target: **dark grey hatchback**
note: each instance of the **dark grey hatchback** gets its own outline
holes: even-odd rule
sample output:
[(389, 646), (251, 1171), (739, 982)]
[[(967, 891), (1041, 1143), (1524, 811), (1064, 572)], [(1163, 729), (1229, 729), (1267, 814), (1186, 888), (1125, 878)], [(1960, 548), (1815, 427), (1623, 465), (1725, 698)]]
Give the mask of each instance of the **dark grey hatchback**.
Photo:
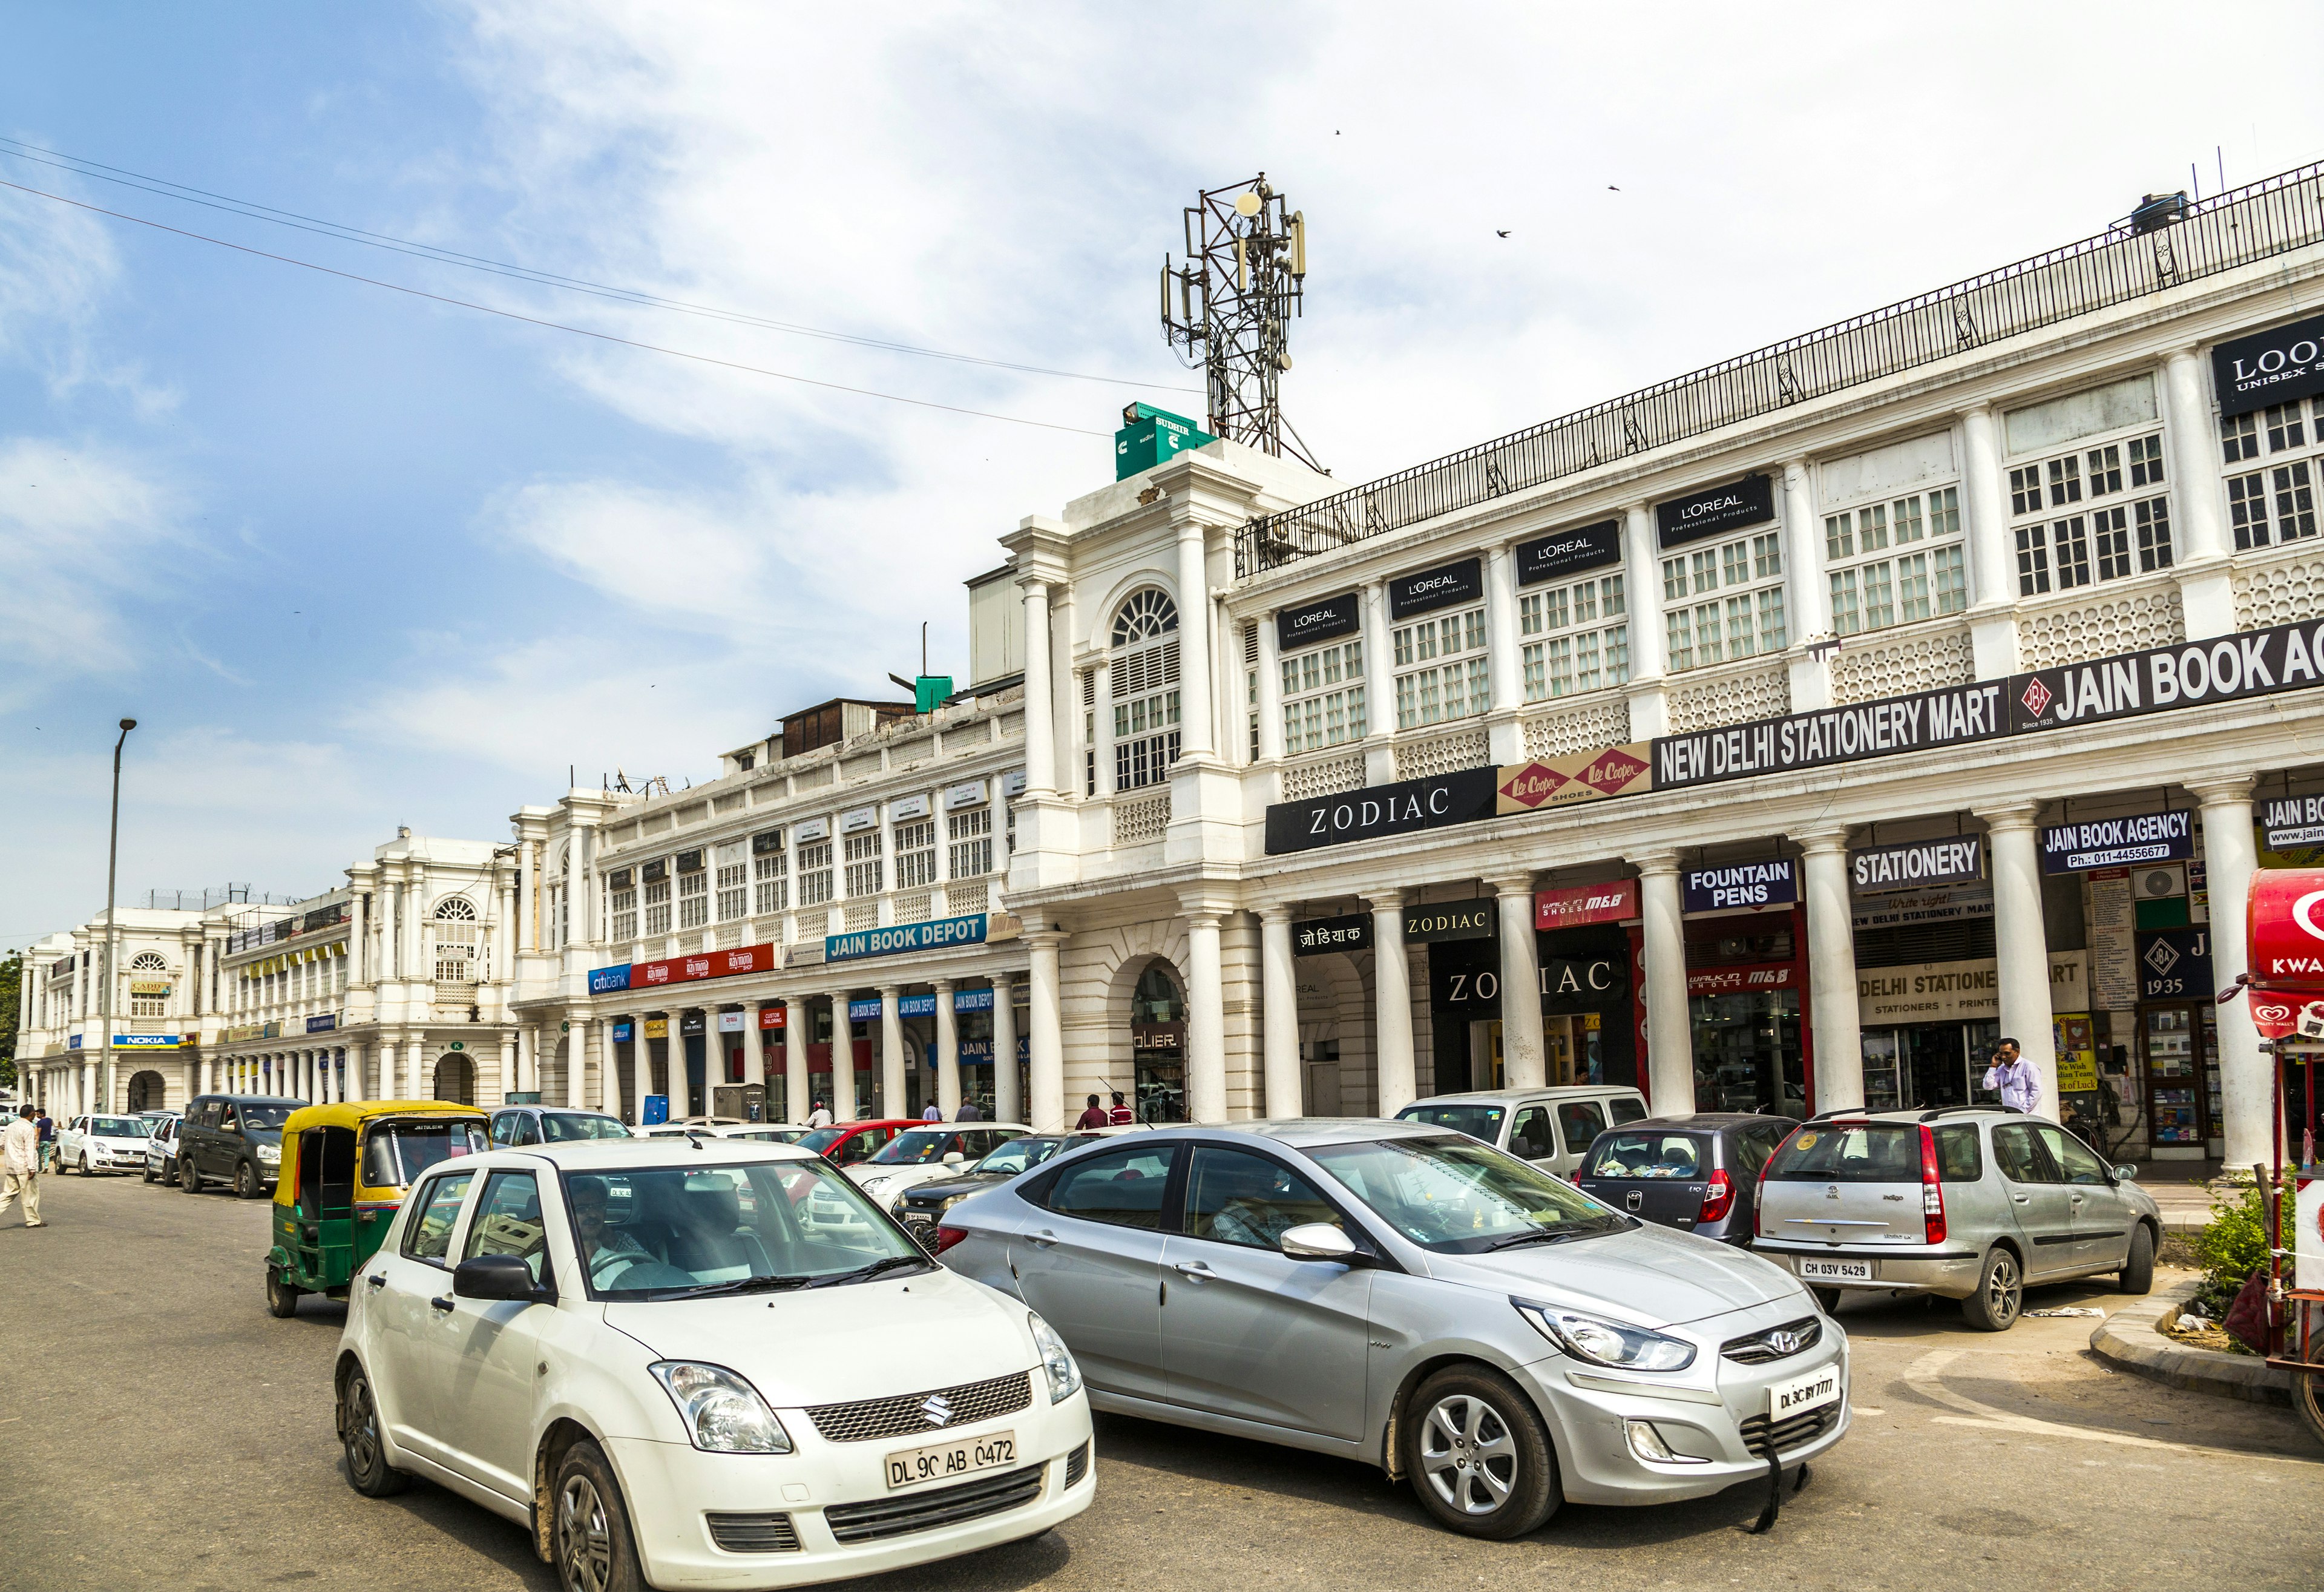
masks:
[(1776, 1149), (1798, 1124), (1788, 1118), (1747, 1114), (1703, 1113), (1683, 1118), (1651, 1117), (1601, 1133), (1592, 1142), (1573, 1180), (1577, 1187), (1617, 1209), (1655, 1223), (1742, 1246), (1751, 1243), (1759, 1176)]

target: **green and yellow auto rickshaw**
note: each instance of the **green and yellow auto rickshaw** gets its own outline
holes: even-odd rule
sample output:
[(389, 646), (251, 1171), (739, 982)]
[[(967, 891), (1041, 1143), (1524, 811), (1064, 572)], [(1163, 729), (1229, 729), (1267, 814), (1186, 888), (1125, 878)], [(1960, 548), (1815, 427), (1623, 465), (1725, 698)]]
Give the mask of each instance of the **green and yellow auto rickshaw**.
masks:
[(266, 1297), (271, 1315), (291, 1317), (302, 1294), (312, 1292), (344, 1300), (355, 1273), (377, 1249), (410, 1186), (426, 1169), (449, 1158), (481, 1153), (487, 1148), (487, 1112), (451, 1102), (407, 1100), (308, 1106), (291, 1113), (282, 1126), (280, 1172), (274, 1193), (272, 1245), (266, 1260)]

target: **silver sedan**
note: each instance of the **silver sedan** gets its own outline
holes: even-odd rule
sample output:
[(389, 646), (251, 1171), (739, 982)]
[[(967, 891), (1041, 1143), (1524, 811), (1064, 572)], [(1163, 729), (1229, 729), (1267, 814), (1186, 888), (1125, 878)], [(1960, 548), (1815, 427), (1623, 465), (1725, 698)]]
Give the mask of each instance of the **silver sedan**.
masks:
[(1734, 1247), (1631, 1219), (1507, 1153), (1435, 1126), (1366, 1119), (1264, 1122), (1172, 1129), (1070, 1151), (1031, 1173), (969, 1199), (943, 1215), (936, 1253), (951, 1268), (1021, 1299), (1057, 1328), (1080, 1362), (1097, 1408), (1355, 1458), (1410, 1481), (1425, 1508), (1447, 1527), (1480, 1537), (1512, 1538), (1539, 1527), (1563, 1500), (1628, 1505), (1698, 1497), (1811, 1460), (1839, 1441), (1849, 1425), (1847, 1339), (1791, 1274)]

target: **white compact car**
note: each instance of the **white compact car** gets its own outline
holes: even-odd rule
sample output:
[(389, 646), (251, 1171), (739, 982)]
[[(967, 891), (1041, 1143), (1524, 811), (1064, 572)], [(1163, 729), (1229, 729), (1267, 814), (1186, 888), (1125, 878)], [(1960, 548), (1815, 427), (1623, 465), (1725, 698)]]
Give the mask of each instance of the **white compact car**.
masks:
[(1004, 1143), (1033, 1132), (1021, 1124), (976, 1122), (967, 1124), (931, 1123), (899, 1133), (871, 1157), (848, 1166), (845, 1172), (883, 1208), (892, 1213), (900, 1211), (903, 1197), (909, 1189), (940, 1177), (955, 1175)]
[[(337, 1369), (337, 1418), (350, 1484), (380, 1497), (424, 1476), (525, 1526), (567, 1589), (787, 1587), (899, 1569), (1039, 1534), (1089, 1506), (1093, 1492), (1093, 1433), (1078, 1367), (1056, 1332), (1020, 1302), (939, 1267), (835, 1168), (807, 1150), (744, 1141), (630, 1140), (524, 1146), (439, 1163), (411, 1188), (377, 1254), (355, 1279)], [(817, 1222), (809, 1210), (851, 1207), (853, 1222)]]
[(60, 1172), (75, 1171), (87, 1175), (101, 1172), (143, 1172), (153, 1119), (139, 1116), (106, 1115), (77, 1116), (59, 1131), (55, 1164)]
[(158, 1181), (173, 1186), (178, 1180), (177, 1154), (182, 1123), (181, 1113), (171, 1112), (150, 1119), (152, 1132), (145, 1143), (143, 1157), (144, 1180), (150, 1183)]

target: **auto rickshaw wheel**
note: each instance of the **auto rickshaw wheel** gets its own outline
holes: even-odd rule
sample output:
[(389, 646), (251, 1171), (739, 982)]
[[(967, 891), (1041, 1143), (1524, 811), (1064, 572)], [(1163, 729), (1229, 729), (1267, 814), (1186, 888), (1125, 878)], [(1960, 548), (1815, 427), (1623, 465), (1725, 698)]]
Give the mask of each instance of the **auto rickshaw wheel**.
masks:
[(339, 1421), (348, 1480), (355, 1489), (365, 1496), (378, 1498), (399, 1495), (410, 1486), (410, 1476), (387, 1464), (380, 1432), (380, 1422), (366, 1375), (359, 1366), (350, 1371), (341, 1389)]
[(287, 1319), (296, 1315), (299, 1300), (304, 1291), (291, 1285), (285, 1280), (280, 1268), (269, 1266), (266, 1273), (266, 1299), (270, 1314), (278, 1319)]

